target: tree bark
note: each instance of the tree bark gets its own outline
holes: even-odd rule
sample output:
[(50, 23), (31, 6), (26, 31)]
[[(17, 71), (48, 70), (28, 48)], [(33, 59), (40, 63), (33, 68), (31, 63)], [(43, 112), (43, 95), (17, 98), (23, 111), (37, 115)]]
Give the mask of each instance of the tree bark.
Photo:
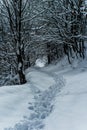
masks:
[(18, 66), (18, 72), (19, 76), (20, 84), (22, 84), (26, 83), (26, 79), (25, 75), (23, 71), (23, 61), (21, 53), (21, 51), (20, 49), (18, 55), (17, 53)]

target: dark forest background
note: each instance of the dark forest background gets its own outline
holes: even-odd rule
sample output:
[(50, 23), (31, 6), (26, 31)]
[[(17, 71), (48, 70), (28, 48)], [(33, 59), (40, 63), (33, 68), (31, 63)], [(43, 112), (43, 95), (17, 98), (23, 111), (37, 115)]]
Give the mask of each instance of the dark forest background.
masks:
[(86, 37), (87, 31), (86, 33), (87, 21), (87, 8), (86, 4), (84, 0), (31, 0), (2, 0), (0, 4), (0, 85), (17, 84), (22, 84), (26, 83), (26, 79), (24, 71), (28, 68), (35, 65), (35, 63), (36, 59), (41, 58), (45, 56), (47, 59), (47, 64), (49, 64), (59, 60), (66, 55), (70, 64), (72, 64), (72, 59), (81, 57), (83, 60), (85, 57), (85, 43), (87, 39)]

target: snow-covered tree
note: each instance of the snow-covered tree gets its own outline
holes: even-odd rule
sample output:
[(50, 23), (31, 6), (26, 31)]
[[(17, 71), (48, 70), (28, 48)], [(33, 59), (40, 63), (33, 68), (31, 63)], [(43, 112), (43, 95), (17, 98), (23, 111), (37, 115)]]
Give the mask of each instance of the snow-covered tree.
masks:
[[(3, 18), (3, 21), (4, 31), (6, 34), (5, 38), (3, 38), (7, 40), (3, 42), (8, 46), (8, 51), (7, 55), (10, 51), (12, 55), (13, 56), (14, 53), (15, 57), (15, 58), (17, 64), (17, 68), (16, 69), (19, 75), (20, 83), (22, 84), (26, 82), (24, 71), (24, 53), (25, 41), (26, 37), (25, 39), (25, 33), (27, 38), (27, 35), (25, 31), (25, 22), (23, 22), (24, 16), (25, 18), (26, 13), (29, 13), (26, 10), (28, 4), (28, 0), (25, 1), (21, 0), (12, 0), (8, 1), (10, 0), (5, 1), (7, 0), (2, 0), (1, 14)], [(12, 57), (11, 58), (12, 61), (15, 59), (12, 59), (14, 57)]]
[(19, 75), (20, 83), (22, 84), (26, 82), (24, 71), (26, 68), (34, 64), (36, 60), (39, 56), (47, 56), (48, 60), (48, 63), (60, 57), (65, 54), (68, 56), (68, 59), (70, 63), (72, 58), (80, 56), (84, 58), (85, 57), (84, 52), (84, 39), (86, 35), (85, 33), (86, 31), (86, 26), (87, 8), (85, 4), (85, 1), (81, 0), (59, 0), (61, 1), (55, 0), (6, 0), (2, 0), (0, 8), (0, 43), (1, 41), (0, 48), (0, 67), (1, 69), (3, 65), (2, 74), (4, 71), (6, 76), (10, 74), (13, 75)]
[[(26, 0), (6, 0), (8, 1), (2, 0), (1, 7), (1, 14), (0, 14), (2, 18), (1, 19), (1, 27), (3, 28), (1, 32), (2, 34), (2, 42), (5, 47), (4, 49), (4, 53), (10, 58), (7, 59), (11, 59), (9, 61), (6, 59), (5, 59), (7, 63), (9, 63), (9, 70), (13, 72), (16, 69), (15, 74), (17, 74), (19, 75), (20, 83), (22, 84), (26, 82), (24, 71), (25, 69), (31, 65), (34, 60), (34, 63), (36, 59), (35, 55), (36, 55), (35, 51), (39, 52), (38, 51), (38, 46), (41, 46), (37, 44), (39, 40), (36, 39), (36, 37), (37, 29), (41, 29), (40, 28), (38, 28), (39, 23), (41, 27), (42, 24), (40, 24), (40, 20), (38, 21), (39, 16), (44, 12), (44, 10), (41, 5), (40, 3), (43, 3), (39, 0), (38, 1), (34, 0), (30, 0), (32, 1)], [(1, 49), (3, 47), (1, 46), (0, 46)], [(5, 55), (2, 56), (5, 57)], [(37, 16), (37, 20), (36, 18)], [(10, 63), (8, 62), (10, 61)], [(9, 75), (9, 72), (8, 73)]]
[(45, 39), (49, 39), (47, 40), (54, 43), (57, 43), (58, 46), (62, 44), (63, 45), (65, 54), (67, 54), (69, 62), (71, 63), (70, 58), (70, 56), (73, 57), (73, 53), (75, 53), (78, 57), (78, 54), (82, 57), (84, 58), (84, 41), (83, 37), (85, 32), (84, 32), (86, 24), (85, 26), (85, 22), (84, 24), (85, 19), (83, 14), (84, 2), (83, 0), (78, 1), (76, 0), (63, 0), (59, 1), (55, 0), (49, 0), (51, 1), (46, 0), (47, 5), (44, 7), (48, 6), (48, 10), (45, 14), (45, 20), (47, 24), (46, 28), (46, 32)]

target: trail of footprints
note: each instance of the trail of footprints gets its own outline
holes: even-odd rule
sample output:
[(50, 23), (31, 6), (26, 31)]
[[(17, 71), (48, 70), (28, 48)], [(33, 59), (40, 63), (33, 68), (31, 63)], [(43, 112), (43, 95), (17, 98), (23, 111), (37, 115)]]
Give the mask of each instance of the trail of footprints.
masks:
[[(43, 92), (42, 92), (39, 90), (35, 88), (34, 98), (34, 102), (33, 103), (29, 103), (29, 105), (28, 109), (31, 110), (31, 113), (29, 117), (24, 117), (24, 120), (20, 123), (16, 124), (14, 128), (7, 128), (3, 130), (39, 130), (43, 128), (44, 126), (44, 120), (52, 111), (54, 107), (54, 102), (53, 102), (55, 98), (57, 93), (61, 91), (60, 90), (64, 85), (63, 79), (58, 77), (59, 76), (56, 76), (54, 77), (56, 82), (55, 85), (54, 85), (50, 87), (46, 90)], [(34, 90), (34, 85), (33, 88)]]

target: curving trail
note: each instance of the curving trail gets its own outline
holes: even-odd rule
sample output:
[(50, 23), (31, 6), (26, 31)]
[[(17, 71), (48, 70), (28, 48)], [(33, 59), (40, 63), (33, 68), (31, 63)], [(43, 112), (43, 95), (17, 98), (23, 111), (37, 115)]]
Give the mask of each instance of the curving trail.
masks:
[[(53, 109), (54, 102), (53, 101), (57, 92), (60, 90), (60, 86), (64, 85), (60, 83), (62, 83), (62, 79), (60, 80), (55, 74), (53, 76), (51, 73), (47, 73), (44, 71), (39, 70), (35, 69), (33, 69), (29, 72), (28, 72), (26, 76), (28, 81), (30, 82), (24, 85), (8, 86), (4, 86), (0, 88), (0, 130), (4, 130), (4, 128), (6, 128), (5, 130), (26, 130), (37, 130), (37, 128), (40, 129), (44, 126), (43, 120), (50, 114)], [(56, 82), (57, 78), (58, 78), (58, 82), (57, 81)], [(59, 86), (56, 86), (57, 84), (58, 83), (58, 85)]]

